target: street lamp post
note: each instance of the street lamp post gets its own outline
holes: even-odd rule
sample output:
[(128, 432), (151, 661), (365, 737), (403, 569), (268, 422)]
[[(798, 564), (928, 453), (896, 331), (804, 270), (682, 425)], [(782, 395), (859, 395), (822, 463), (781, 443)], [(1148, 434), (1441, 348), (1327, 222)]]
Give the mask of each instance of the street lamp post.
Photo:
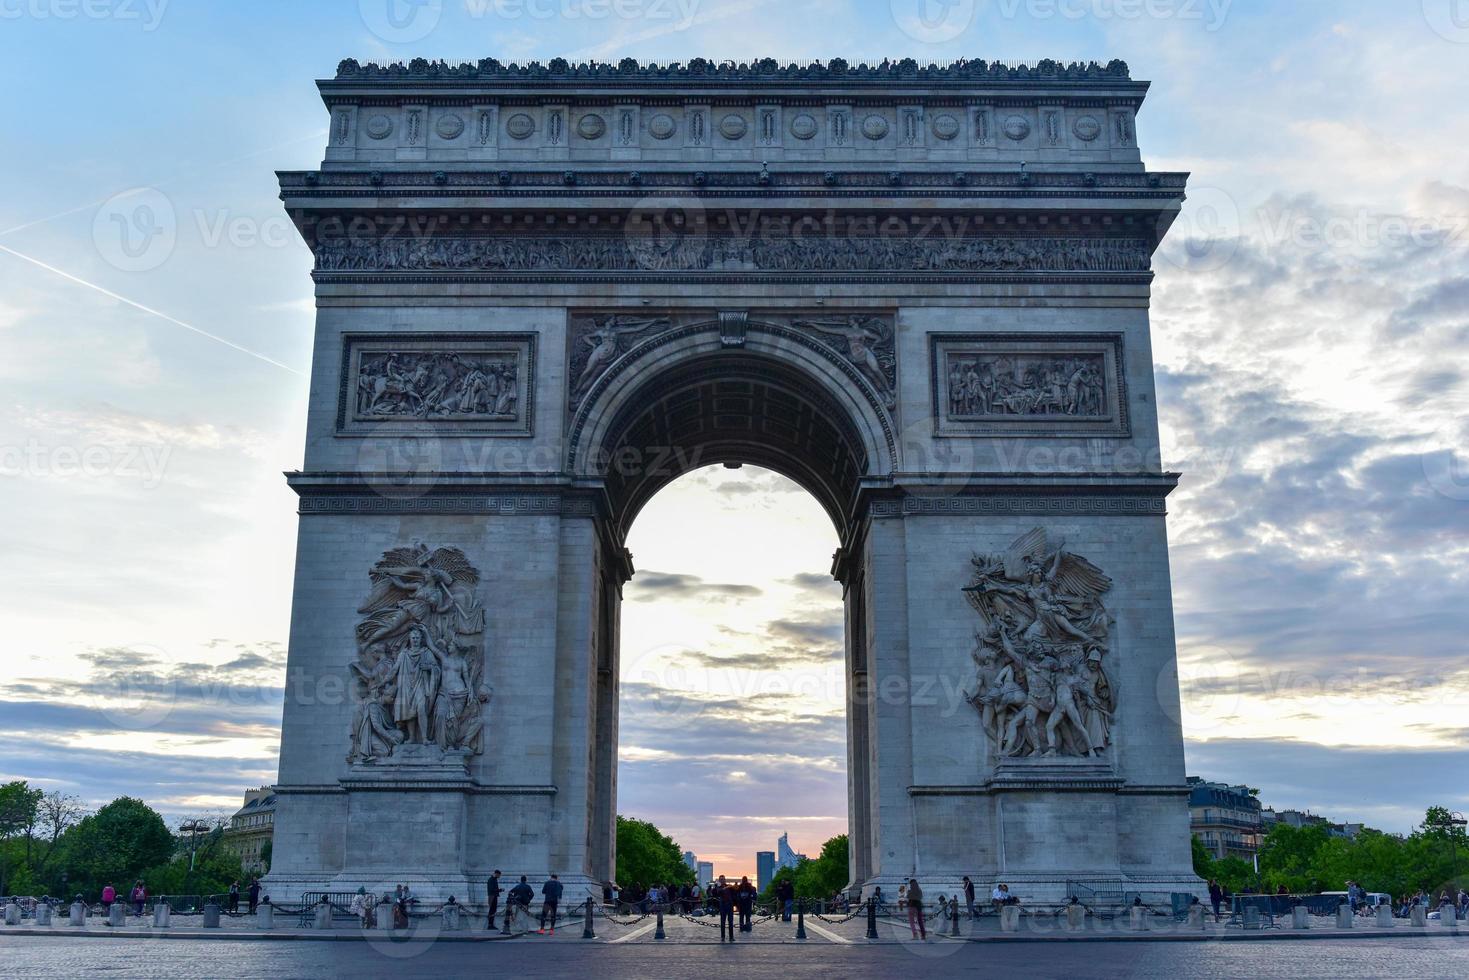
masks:
[(198, 834), (208, 829), (209, 825), (203, 820), (192, 818), (182, 822), (179, 828), (180, 832), (189, 834), (191, 847), (189, 868), (184, 883), (184, 894), (190, 894), (189, 888), (195, 868)]

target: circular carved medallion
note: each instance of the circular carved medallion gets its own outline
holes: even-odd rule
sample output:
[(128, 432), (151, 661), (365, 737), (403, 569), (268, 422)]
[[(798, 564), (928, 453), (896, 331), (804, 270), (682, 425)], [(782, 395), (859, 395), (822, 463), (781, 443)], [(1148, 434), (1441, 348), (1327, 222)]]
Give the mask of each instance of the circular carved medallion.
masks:
[(530, 115), (523, 113), (515, 113), (509, 117), (506, 123), (506, 131), (513, 139), (523, 140), (531, 136), (535, 130), (535, 123)]
[(862, 124), (862, 132), (869, 140), (880, 140), (889, 132), (889, 125), (886, 119), (880, 115), (874, 114), (866, 117)]
[(740, 115), (732, 113), (723, 117), (719, 125), (721, 134), (731, 140), (736, 140), (745, 135), (747, 128), (746, 120)]
[(648, 124), (649, 133), (656, 139), (663, 140), (670, 138), (675, 133), (676, 125), (674, 119), (666, 114), (659, 114), (652, 117)]
[(800, 140), (808, 140), (814, 137), (818, 130), (817, 122), (811, 115), (802, 113), (795, 116), (790, 125), (791, 134)]
[(1101, 132), (1102, 128), (1100, 121), (1092, 115), (1083, 115), (1076, 120), (1073, 126), (1073, 131), (1078, 138), (1085, 142), (1091, 142), (1097, 139)]
[(464, 131), (465, 125), (463, 118), (455, 114), (446, 114), (438, 119), (435, 129), (438, 135), (445, 140), (452, 140), (456, 138)]
[(1012, 115), (1005, 120), (1004, 127), (1004, 133), (1010, 139), (1017, 142), (1025, 139), (1031, 133), (1031, 127), (1029, 122), (1024, 116)]
[(577, 123), (577, 129), (578, 135), (587, 140), (594, 140), (602, 136), (606, 130), (605, 120), (599, 115), (593, 114), (587, 114), (580, 117)]
[(378, 114), (370, 117), (367, 121), (365, 129), (368, 135), (373, 139), (380, 140), (387, 138), (393, 131), (393, 122), (387, 115)]
[(952, 140), (957, 136), (960, 130), (960, 124), (954, 116), (947, 114), (941, 114), (934, 118), (932, 124), (933, 134), (938, 138), (944, 140)]

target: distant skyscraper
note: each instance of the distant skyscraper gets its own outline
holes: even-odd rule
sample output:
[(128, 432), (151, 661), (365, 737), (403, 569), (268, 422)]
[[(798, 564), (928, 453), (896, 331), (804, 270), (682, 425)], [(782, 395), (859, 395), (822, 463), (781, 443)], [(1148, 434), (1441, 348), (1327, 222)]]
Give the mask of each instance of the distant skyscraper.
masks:
[(714, 880), (714, 867), (712, 862), (700, 861), (697, 866), (697, 874), (698, 880), (701, 886), (707, 885)]
[(778, 841), (776, 861), (776, 868), (793, 868), (802, 860), (807, 857), (803, 854), (797, 853), (790, 846), (788, 840), (788, 834), (782, 834)]
[(682, 856), (683, 861), (689, 869), (697, 873), (698, 867), (698, 863), (697, 858), (694, 852), (685, 850)]
[(756, 853), (757, 867), (757, 887), (762, 893), (768, 888), (775, 874), (776, 868), (776, 857), (775, 852), (767, 851), (760, 851)]

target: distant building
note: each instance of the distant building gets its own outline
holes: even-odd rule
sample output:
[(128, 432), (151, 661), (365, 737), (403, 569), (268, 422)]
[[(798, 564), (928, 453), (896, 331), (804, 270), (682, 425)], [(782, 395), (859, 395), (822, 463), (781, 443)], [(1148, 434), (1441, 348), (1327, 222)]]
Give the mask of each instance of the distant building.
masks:
[(683, 863), (692, 871), (697, 873), (698, 867), (698, 861), (695, 852), (685, 850), (682, 855)]
[(1324, 826), (1331, 837), (1353, 840), (1360, 834), (1364, 825), (1360, 823), (1335, 823), (1324, 817), (1305, 811), (1290, 809), (1278, 811), (1271, 809), (1264, 809), (1261, 815), (1264, 832), (1268, 833), (1275, 825), (1284, 825), (1299, 828), (1310, 826)]
[(1188, 777), (1191, 832), (1199, 838), (1215, 858), (1237, 857), (1250, 862), (1257, 853), (1261, 837), (1264, 832), (1260, 802), (1248, 787), (1206, 781), (1197, 777)]
[(223, 833), (222, 842), (225, 851), (239, 858), (244, 872), (251, 875), (262, 874), (269, 870), (264, 847), (273, 840), (273, 826), (276, 798), (272, 787), (262, 787), (255, 790), (245, 791), (243, 807), (233, 815)]
[(790, 846), (788, 840), (788, 834), (783, 833), (777, 842), (776, 869), (785, 868), (795, 868), (800, 861), (806, 859), (806, 855), (794, 851)]
[(712, 862), (700, 861), (697, 865), (697, 876), (698, 880), (701, 885), (706, 885), (714, 880), (714, 866)]
[(756, 853), (757, 875), (757, 889), (763, 893), (769, 886), (774, 877), (776, 870), (776, 853), (771, 851), (760, 851)]

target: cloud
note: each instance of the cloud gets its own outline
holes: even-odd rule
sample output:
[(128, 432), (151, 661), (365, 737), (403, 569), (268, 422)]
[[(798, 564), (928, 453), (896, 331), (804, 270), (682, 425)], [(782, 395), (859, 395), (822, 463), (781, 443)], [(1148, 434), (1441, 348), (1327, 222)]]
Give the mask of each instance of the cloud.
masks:
[(637, 574), (627, 588), (625, 595), (629, 601), (648, 602), (667, 597), (712, 601), (735, 600), (763, 596), (763, 590), (754, 586), (743, 584), (707, 582), (698, 575), (645, 571)]

